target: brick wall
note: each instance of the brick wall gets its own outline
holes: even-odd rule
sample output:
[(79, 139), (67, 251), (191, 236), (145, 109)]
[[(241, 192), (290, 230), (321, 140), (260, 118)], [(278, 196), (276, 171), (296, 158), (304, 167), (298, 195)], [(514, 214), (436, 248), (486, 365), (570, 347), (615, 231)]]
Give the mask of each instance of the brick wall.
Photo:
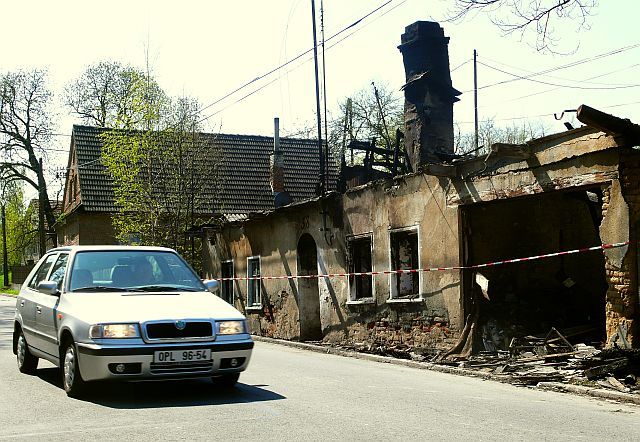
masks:
[[(639, 311), (638, 280), (638, 242), (637, 226), (640, 221), (640, 154), (630, 151), (621, 155), (620, 166), (621, 183), (623, 196), (629, 207), (629, 238), (631, 243), (620, 267), (616, 266), (607, 258), (606, 263), (606, 273), (609, 286), (606, 296), (606, 323), (607, 335), (609, 339), (617, 333), (619, 324), (627, 331), (627, 339), (635, 348), (640, 347), (640, 322), (638, 318)], [(611, 198), (611, 188), (607, 187), (603, 195), (603, 214), (606, 216)]]

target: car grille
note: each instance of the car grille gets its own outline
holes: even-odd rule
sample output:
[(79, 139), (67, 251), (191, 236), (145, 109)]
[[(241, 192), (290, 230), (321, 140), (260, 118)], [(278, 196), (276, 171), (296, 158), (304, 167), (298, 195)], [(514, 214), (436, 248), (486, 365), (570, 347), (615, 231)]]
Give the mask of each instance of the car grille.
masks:
[(208, 372), (213, 369), (213, 360), (208, 361), (176, 363), (150, 363), (150, 372), (153, 374), (174, 374), (191, 373)]
[(177, 327), (175, 322), (170, 322), (150, 323), (146, 324), (146, 335), (149, 340), (165, 340), (198, 339), (212, 339), (214, 335), (212, 322), (204, 321), (186, 321), (182, 330)]

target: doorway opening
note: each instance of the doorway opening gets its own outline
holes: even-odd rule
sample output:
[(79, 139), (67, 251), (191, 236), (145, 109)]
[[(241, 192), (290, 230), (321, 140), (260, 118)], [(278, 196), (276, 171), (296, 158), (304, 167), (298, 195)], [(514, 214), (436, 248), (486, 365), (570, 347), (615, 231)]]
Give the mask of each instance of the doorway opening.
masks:
[(299, 238), (297, 249), (297, 273), (301, 276), (313, 276), (309, 278), (300, 278), (298, 279), (300, 340), (320, 340), (322, 337), (318, 280), (318, 261), (316, 244), (313, 238), (310, 234), (306, 233)]

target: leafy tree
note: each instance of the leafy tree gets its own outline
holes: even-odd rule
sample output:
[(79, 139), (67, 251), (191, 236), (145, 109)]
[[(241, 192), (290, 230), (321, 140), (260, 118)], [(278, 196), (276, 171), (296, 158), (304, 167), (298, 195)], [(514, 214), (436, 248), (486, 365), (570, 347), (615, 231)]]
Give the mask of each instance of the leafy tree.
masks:
[[(158, 111), (167, 99), (165, 94), (152, 77), (144, 72), (129, 66), (125, 66), (117, 62), (103, 61), (93, 65), (89, 66), (81, 76), (67, 85), (64, 94), (64, 102), (72, 112), (86, 124), (101, 127), (133, 127), (145, 129), (144, 125), (155, 119), (151, 116), (143, 114), (149, 111)], [(139, 106), (142, 101), (148, 102), (150, 106)]]
[[(543, 123), (536, 121), (531, 122), (527, 121), (520, 124), (513, 124), (501, 127), (497, 125), (493, 119), (489, 119), (479, 122), (478, 131), (478, 142), (479, 148), (476, 153), (479, 154), (484, 154), (488, 153), (491, 145), (495, 143), (522, 144), (532, 139), (544, 136), (548, 130)], [(470, 153), (475, 151), (475, 141), (473, 132), (462, 133), (459, 126), (456, 126), (455, 139), (455, 149), (456, 153), (461, 154)]]
[[(192, 99), (184, 98), (170, 100), (160, 91), (156, 89), (156, 83), (148, 77), (139, 77), (138, 82), (131, 90), (133, 96), (127, 97), (128, 111), (122, 113), (114, 123), (116, 128), (103, 133), (102, 160), (113, 180), (115, 201), (118, 211), (112, 219), (118, 239), (125, 243), (135, 242), (148, 245), (158, 245), (172, 247), (185, 254), (191, 245), (185, 233), (213, 211), (213, 203), (210, 199), (215, 193), (217, 182), (218, 149), (210, 138), (198, 132), (198, 102)], [(192, 254), (192, 261), (200, 257)], [(192, 262), (197, 268), (198, 262)]]
[(597, 0), (455, 0), (449, 20), (457, 20), (475, 12), (482, 11), (487, 13), (491, 21), (506, 33), (520, 33), (522, 38), (527, 31), (533, 30), (535, 34), (536, 48), (540, 50), (549, 50), (559, 42), (555, 37), (554, 26), (557, 21), (569, 21), (576, 24), (577, 31), (588, 27), (588, 18), (597, 4)]
[(5, 187), (4, 197), (2, 202), (5, 207), (5, 214), (7, 238), (8, 266), (12, 266), (25, 264), (27, 259), (26, 251), (35, 249), (38, 239), (38, 231), (33, 219), (37, 219), (37, 214), (33, 214), (33, 206), (30, 208), (25, 204), (24, 193), (21, 183), (15, 182)]
[[(18, 181), (26, 182), (38, 191), (39, 200), (42, 205), (46, 222), (51, 229), (55, 222), (54, 212), (47, 192), (47, 183), (44, 176), (42, 159), (47, 157), (45, 147), (52, 137), (52, 115), (50, 108), (52, 95), (47, 84), (47, 72), (42, 70), (8, 72), (0, 77), (0, 156), (0, 174), (5, 182)], [(46, 239), (44, 225), (40, 225), (40, 251), (44, 254)]]

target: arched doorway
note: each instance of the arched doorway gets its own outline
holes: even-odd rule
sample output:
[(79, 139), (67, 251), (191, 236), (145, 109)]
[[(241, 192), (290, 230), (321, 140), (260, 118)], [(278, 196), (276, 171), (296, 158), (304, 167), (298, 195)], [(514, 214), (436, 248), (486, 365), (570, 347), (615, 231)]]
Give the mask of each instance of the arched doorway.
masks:
[[(320, 315), (320, 308), (318, 282), (318, 278), (300, 278), (298, 280), (300, 335), (300, 340), (318, 340), (322, 338)], [(318, 270), (317, 249), (316, 244), (313, 238), (310, 234), (306, 233), (300, 237), (297, 248), (297, 271), (298, 275), (318, 275)]]

